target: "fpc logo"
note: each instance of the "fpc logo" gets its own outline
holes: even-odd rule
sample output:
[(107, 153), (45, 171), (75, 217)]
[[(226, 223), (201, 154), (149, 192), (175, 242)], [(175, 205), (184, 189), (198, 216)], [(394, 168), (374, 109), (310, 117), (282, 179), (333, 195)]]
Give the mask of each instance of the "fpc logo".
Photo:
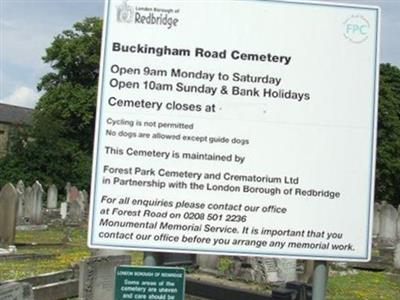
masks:
[(370, 24), (369, 22), (364, 16), (360, 15), (352, 15), (352, 16), (345, 20), (344, 23), (344, 36), (349, 40), (354, 43), (361, 43), (367, 40), (369, 36), (370, 30)]

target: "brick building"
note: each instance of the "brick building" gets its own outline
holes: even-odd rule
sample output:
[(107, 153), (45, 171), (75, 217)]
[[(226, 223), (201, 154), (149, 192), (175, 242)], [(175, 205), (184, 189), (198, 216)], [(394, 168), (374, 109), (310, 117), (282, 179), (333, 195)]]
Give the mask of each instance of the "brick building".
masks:
[(10, 146), (9, 141), (11, 132), (21, 125), (26, 124), (31, 124), (33, 110), (28, 108), (16, 106), (0, 103), (0, 158), (7, 154)]

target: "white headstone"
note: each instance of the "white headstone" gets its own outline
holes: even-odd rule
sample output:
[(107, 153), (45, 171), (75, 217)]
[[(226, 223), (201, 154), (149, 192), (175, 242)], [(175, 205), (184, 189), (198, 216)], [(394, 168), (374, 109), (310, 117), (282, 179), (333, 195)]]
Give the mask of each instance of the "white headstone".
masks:
[(32, 223), (32, 224), (39, 225), (42, 223), (42, 211), (43, 197), (44, 191), (41, 184), (37, 181), (33, 184), (32, 188), (33, 192), (33, 209), (31, 217)]
[(296, 270), (297, 264), (295, 259), (277, 259), (277, 263), (278, 275), (279, 279), (286, 282), (290, 281), (294, 281), (297, 279), (297, 275)]
[(394, 267), (395, 269), (399, 269), (400, 271), (400, 242), (398, 242), (395, 248), (394, 253)]
[(9, 245), (14, 243), (15, 233), (16, 229), (17, 207), (17, 192), (12, 184), (8, 183), (1, 189), (0, 194), (0, 244), (5, 245)]
[(196, 262), (199, 267), (204, 270), (217, 270), (219, 258), (217, 255), (205, 255), (199, 254), (197, 255), (196, 256)]
[(81, 209), (84, 213), (86, 211), (85, 196), (83, 192), (81, 191), (79, 191), (77, 200), (81, 207)]
[[(397, 240), (400, 241), (400, 210), (399, 210), (398, 210), (397, 225)], [(400, 205), (399, 208), (400, 209)]]
[(47, 208), (49, 209), (53, 209), (57, 208), (58, 192), (56, 185), (53, 184), (49, 186), (47, 193)]
[(25, 190), (24, 201), (25, 199), (24, 213), (24, 217), (26, 217), (30, 219), (33, 213), (33, 212), (34, 193), (32, 187), (28, 186)]
[(86, 190), (82, 190), (82, 194), (83, 192), (85, 202), (88, 202), (88, 196), (89, 196), (87, 191)]
[(22, 180), (19, 180), (16, 186), (17, 195), (18, 201), (18, 212), (17, 214), (18, 218), (23, 218), (24, 216), (25, 196), (25, 188), (24, 184)]
[(267, 282), (271, 282), (270, 283), (279, 281), (278, 270), (277, 263), (277, 259), (271, 258), (266, 258), (262, 260), (263, 262), (264, 271), (266, 275), (266, 278)]
[(380, 231), (379, 236), (381, 240), (385, 243), (394, 243), (397, 238), (397, 221), (398, 213), (396, 209), (391, 205), (385, 202), (384, 202), (381, 207), (380, 216), (381, 220), (380, 225)]
[(374, 207), (373, 224), (373, 235), (374, 237), (378, 237), (380, 230), (380, 207), (381, 207), (379, 203), (374, 203)]
[(0, 257), (2, 255), (6, 255), (10, 254), (10, 251), (8, 249), (0, 248)]
[(84, 205), (85, 213), (87, 213), (89, 209), (89, 207), (88, 194), (86, 190), (82, 190), (81, 193), (82, 193), (81, 196), (82, 201)]
[(65, 187), (66, 202), (70, 202), (70, 198), (69, 200), (70, 195), (69, 195), (71, 187), (72, 187), (70, 182), (67, 182), (66, 186)]
[(60, 207), (60, 211), (61, 219), (65, 220), (64, 219), (66, 218), (68, 210), (68, 203), (66, 202), (62, 202)]

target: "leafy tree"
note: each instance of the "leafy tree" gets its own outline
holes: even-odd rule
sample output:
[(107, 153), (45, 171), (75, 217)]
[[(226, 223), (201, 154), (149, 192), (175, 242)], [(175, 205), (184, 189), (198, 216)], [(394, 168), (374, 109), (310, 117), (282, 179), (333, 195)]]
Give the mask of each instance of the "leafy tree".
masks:
[(377, 167), (376, 174), (376, 200), (382, 201), (385, 200), (395, 205), (400, 204), (400, 69), (389, 64), (382, 64), (380, 70), (379, 108), (378, 127)]
[(92, 148), (93, 144), (96, 97), (101, 43), (102, 21), (98, 18), (89, 18), (75, 24), (72, 30), (67, 30), (56, 36), (50, 47), (46, 51), (43, 61), (50, 64), (53, 71), (42, 77), (38, 85), (38, 89), (44, 92), (34, 111), (32, 127), (28, 130), (29, 139), (20, 134), (13, 141), (14, 146), (10, 155), (0, 162), (0, 183), (22, 179), (29, 183), (37, 179), (44, 183), (55, 183), (61, 187), (66, 181), (70, 181), (78, 186), (88, 188), (90, 180)]
[(37, 138), (46, 137), (51, 127), (51, 133), (54, 137), (66, 139), (78, 143), (79, 148), (88, 153), (92, 150), (94, 129), (94, 120), (100, 55), (102, 23), (98, 18), (89, 18), (74, 25), (74, 30), (67, 30), (57, 36), (50, 47), (46, 49), (46, 54), (43, 58), (44, 62), (49, 63), (54, 71), (43, 76), (37, 89), (47, 91), (41, 98), (35, 110), (33, 127)]

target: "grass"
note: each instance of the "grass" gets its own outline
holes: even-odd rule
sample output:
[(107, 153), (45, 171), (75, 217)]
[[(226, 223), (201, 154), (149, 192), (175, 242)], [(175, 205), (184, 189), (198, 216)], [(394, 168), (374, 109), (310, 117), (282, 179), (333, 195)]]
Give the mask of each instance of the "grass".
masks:
[[(400, 273), (398, 276), (394, 276), (381, 272), (356, 271), (352, 274), (342, 275), (337, 274), (331, 275), (328, 280), (327, 300), (400, 300)], [(232, 267), (233, 262), (231, 258), (222, 256), (219, 260), (218, 270), (227, 275)]]
[(226, 274), (230, 271), (233, 265), (233, 260), (229, 257), (228, 257), (223, 256), (219, 258), (217, 268), (221, 273)]
[[(77, 263), (81, 260), (90, 256), (90, 249), (86, 246), (87, 232), (86, 228), (72, 228), (70, 235), (71, 241), (66, 245), (43, 246), (25, 247), (18, 247), (18, 253), (29, 253), (52, 254), (56, 256), (49, 259), (32, 259), (18, 260), (0, 261), (0, 280), (16, 279), (33, 276), (40, 274), (63, 270), (70, 268), (72, 264)], [(61, 228), (48, 228), (47, 230), (27, 231), (17, 231), (15, 243), (60, 243), (65, 236), (65, 231)], [(132, 252), (132, 263), (138, 265), (142, 265), (143, 255), (141, 252)]]
[[(0, 280), (16, 279), (70, 268), (71, 264), (77, 263), (81, 260), (90, 256), (90, 249), (86, 246), (87, 234), (86, 228), (72, 228), (70, 234), (71, 241), (66, 246), (48, 246), (18, 247), (18, 253), (29, 253), (54, 254), (55, 257), (48, 259), (35, 259), (0, 261)], [(328, 291), (327, 300), (400, 300), (400, 278), (381, 272), (375, 272), (359, 271), (354, 274), (342, 275), (330, 275), (328, 283)], [(60, 227), (58, 228), (48, 228), (47, 230), (33, 231), (18, 231), (16, 237), (16, 243), (60, 243), (65, 236), (64, 228)], [(221, 258), (218, 267), (221, 272), (225, 273), (231, 268), (232, 260)], [(143, 260), (143, 254), (140, 252), (132, 252), (132, 264), (141, 265)]]
[(383, 272), (374, 272), (360, 271), (356, 274), (343, 276), (330, 276), (328, 283), (328, 293), (327, 300), (393, 300), (400, 299), (400, 281), (399, 277), (395, 278)]

